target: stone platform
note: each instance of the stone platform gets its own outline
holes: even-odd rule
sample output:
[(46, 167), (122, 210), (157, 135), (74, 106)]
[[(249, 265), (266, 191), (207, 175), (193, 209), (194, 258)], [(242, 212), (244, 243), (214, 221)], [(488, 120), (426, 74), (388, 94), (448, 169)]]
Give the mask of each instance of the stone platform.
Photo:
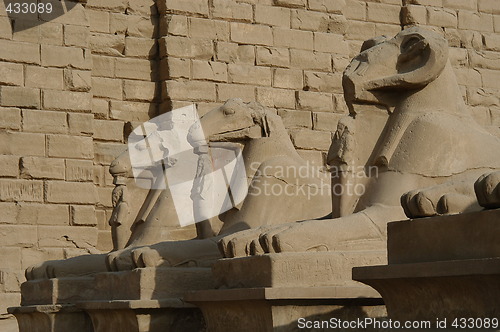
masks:
[(386, 316), (386, 310), (380, 295), (372, 289), (352, 280), (351, 271), (353, 266), (385, 262), (385, 251), (373, 252), (321, 252), (272, 254), (250, 257), (220, 260), (213, 267), (214, 278), (219, 289), (190, 292), (186, 294), (185, 300), (198, 306), (203, 312), (208, 331), (226, 332), (233, 331), (292, 331), (299, 330), (299, 319), (310, 320), (328, 320), (332, 319), (351, 320), (369, 318), (382, 318)]
[(402, 321), (447, 319), (448, 323), (457, 318), (500, 318), (500, 232), (500, 209), (459, 215), (436, 217), (390, 223), (388, 227), (388, 265), (382, 266), (360, 267), (353, 269), (353, 278), (375, 288), (383, 297), (386, 304), (389, 318)]
[(146, 268), (129, 271), (98, 274), (92, 277), (51, 279), (25, 282), (22, 286), (22, 306), (9, 309), (19, 322), (20, 332), (105, 332), (109, 331), (138, 332), (182, 331), (195, 331), (203, 329), (204, 323), (200, 310), (193, 305), (182, 301), (186, 290), (215, 288), (210, 268)]

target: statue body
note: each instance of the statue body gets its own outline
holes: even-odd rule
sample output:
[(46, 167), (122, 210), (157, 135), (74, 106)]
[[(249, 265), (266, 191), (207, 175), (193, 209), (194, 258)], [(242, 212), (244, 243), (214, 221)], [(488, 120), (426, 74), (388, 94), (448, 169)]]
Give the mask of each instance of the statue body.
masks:
[[(220, 246), (226, 258), (253, 254), (296, 251), (323, 251), (381, 249), (386, 247), (386, 222), (419, 217), (479, 210), (471, 183), (480, 175), (489, 170), (500, 169), (500, 156), (490, 153), (490, 149), (500, 148), (500, 140), (478, 125), (467, 110), (449, 60), (447, 41), (438, 34), (414, 26), (401, 32), (392, 39), (378, 38), (365, 42), (361, 53), (355, 57), (344, 73), (343, 80), (344, 92), (351, 114), (340, 122), (328, 157), (330, 165), (341, 170), (337, 176), (332, 177), (333, 185), (361, 184), (365, 189), (361, 195), (332, 195), (334, 220), (312, 220), (284, 225), (275, 228), (236, 233), (222, 239)], [(366, 106), (361, 107), (364, 111), (358, 112), (358, 104), (370, 103), (382, 105), (387, 109), (387, 114), (369, 114)], [(360, 177), (351, 169), (376, 167), (376, 176)]]

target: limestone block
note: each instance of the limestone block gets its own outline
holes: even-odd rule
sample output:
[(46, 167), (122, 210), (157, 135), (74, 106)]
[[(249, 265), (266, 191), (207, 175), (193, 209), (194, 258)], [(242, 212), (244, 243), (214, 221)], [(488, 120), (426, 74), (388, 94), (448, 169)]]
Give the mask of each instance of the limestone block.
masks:
[(476, 70), (468, 68), (457, 68), (456, 71), (457, 82), (462, 85), (467, 85), (477, 87), (484, 85), (486, 82), (484, 78), (482, 78), (482, 74), (483, 73), (478, 70)]
[(97, 189), (98, 199), (99, 205), (108, 208), (112, 208), (112, 194), (113, 188), (111, 187), (98, 187)]
[(110, 17), (110, 16), (109, 12), (97, 10), (93, 10), (89, 8), (87, 8), (88, 18), (89, 16), (90, 31), (93, 32), (98, 32), (109, 33)]
[(85, 92), (91, 90), (91, 76), (92, 72), (90, 71), (75, 70), (69, 69), (64, 69), (64, 83), (67, 90), (74, 91), (78, 91)]
[(290, 28), (290, 22), (291, 14), (290, 9), (281, 7), (266, 6), (260, 5), (255, 5), (255, 22), (259, 24), (264, 24), (272, 26), (276, 26), (286, 28)]
[(483, 87), (487, 88), (491, 88), (500, 89), (500, 82), (498, 79), (498, 71), (494, 70), (482, 69), (480, 69), (481, 76), (483, 85)]
[(251, 5), (243, 3), (239, 3), (229, 0), (213, 0), (211, 7), (212, 15), (215, 18), (232, 20), (250, 22), (253, 20), (253, 9)]
[(51, 259), (64, 259), (64, 253), (62, 248), (41, 248), (32, 247), (28, 248), (21, 248), (21, 256), (22, 270), (26, 269), (31, 266), (38, 264)]
[(310, 51), (290, 49), (291, 65), (293, 67), (298, 68), (306, 70), (331, 71), (332, 69), (331, 55), (327, 53), (323, 53)]
[(11, 155), (36, 156), (45, 156), (45, 135), (41, 134), (28, 133), (12, 132), (0, 132), (0, 154)]
[[(22, 269), (21, 264), (21, 248), (15, 247), (2, 247), (0, 250), (1, 257), (4, 258), (1, 271), (8, 272), (20, 271)], [(19, 288), (14, 291), (18, 292)]]
[(289, 50), (286, 48), (262, 47), (257, 47), (256, 60), (257, 65), (265, 66), (284, 67), (289, 67), (290, 63), (290, 59)]
[(288, 7), (295, 8), (302, 8), (306, 6), (306, 0), (274, 0), (274, 4), (278, 6)]
[(48, 181), (47, 184), (47, 202), (55, 203), (82, 204), (93, 204), (97, 202), (97, 197), (95, 188), (93, 183), (72, 182), (52, 181)]
[(346, 5), (343, 11), (343, 13), (347, 19), (365, 21), (366, 19), (366, 2), (362, 2), (355, 0), (346, 0)]
[(337, 129), (337, 125), (340, 118), (344, 117), (344, 115), (338, 114), (329, 113), (321, 112), (314, 112), (313, 115), (313, 130), (319, 130), (324, 131), (333, 132)]
[(0, 84), (5, 85), (16, 85), (18, 86), (23, 85), (24, 79), (23, 69), (23, 65), (19, 64), (4, 62), (0, 62)]
[(190, 78), (191, 74), (191, 61), (188, 59), (182, 59), (170, 57), (165, 57), (160, 62), (160, 80), (165, 80), (179, 78)]
[(331, 133), (327, 132), (302, 129), (297, 130), (291, 130), (291, 138), (293, 143), (296, 148), (301, 149), (312, 150), (327, 151), (331, 145), (332, 137)]
[(105, 56), (99, 55), (93, 55), (92, 58), (93, 65), (92, 70), (92, 77), (114, 77), (115, 73), (115, 64), (116, 58), (112, 57)]
[(96, 226), (97, 222), (95, 210), (94, 206), (79, 206), (73, 205), (70, 207), (71, 215), (71, 225), (80, 226)]
[(152, 60), (141, 59), (123, 58), (117, 58), (116, 63), (115, 74), (117, 78), (135, 79), (148, 81), (152, 80), (156, 80), (157, 72), (157, 65), (156, 61)]
[[(35, 227), (22, 225), (0, 225), (0, 244), (2, 247), (9, 246), (32, 247), (37, 244), (37, 231)], [(0, 190), (2, 190), (1, 186)]]
[(19, 62), (33, 64), (40, 64), (40, 52), (39, 45), (30, 43), (19, 42), (1, 39), (0, 42), (0, 60), (12, 62)]
[(273, 70), (273, 87), (289, 89), (293, 89), (300, 90), (304, 87), (303, 82), (303, 73), (301, 70), (291, 69), (286, 69), (278, 68)]
[(282, 89), (270, 88), (257, 87), (257, 101), (265, 106), (277, 108), (286, 108), (291, 109), (295, 108), (295, 91), (291, 90)]
[(116, 143), (112, 143), (96, 142), (94, 146), (95, 148), (95, 155), (94, 160), (96, 164), (100, 164), (107, 165), (112, 164), (110, 163), (127, 148), (127, 144)]
[(338, 34), (345, 34), (347, 30), (350, 23), (347, 20), (344, 16), (345, 15), (330, 14), (329, 18), (328, 27), (328, 32)]
[(475, 68), (496, 69), (500, 69), (500, 55), (495, 52), (483, 51), (479, 52), (473, 51), (468, 52), (468, 56), (470, 60), (471, 66)]
[(411, 4), (428, 6), (441, 7), (443, 7), (443, 0), (403, 0), (403, 5)]
[(21, 113), (20, 109), (14, 108), (0, 108), (0, 128), (7, 129), (20, 129), (21, 125)]
[(92, 92), (94, 97), (101, 97), (115, 99), (122, 99), (123, 95), (123, 88), (122, 84), (123, 84), (121, 79), (109, 78), (96, 77), (92, 77)]
[(95, 118), (102, 119), (104, 119), (108, 118), (109, 114), (109, 101), (104, 99), (93, 98), (92, 103), (92, 112)]
[(31, 110), (23, 110), (23, 129), (30, 132), (51, 133), (66, 133), (68, 129), (67, 118), (66, 113), (62, 112), (53, 111)]
[(85, 182), (93, 180), (93, 162), (89, 160), (76, 160), (66, 159), (65, 169), (66, 179), (68, 181), (80, 181)]
[(209, 12), (208, 0), (160, 0), (157, 4), (159, 12), (187, 13), (192, 14), (197, 14), (205, 16), (208, 16)]
[(228, 22), (212, 20), (213, 19), (193, 18), (189, 18), (190, 26), (190, 36), (194, 38), (198, 38), (214, 40), (228, 41), (230, 35), (229, 26)]
[(59, 179), (63, 180), (65, 177), (65, 165), (63, 159), (48, 158), (32, 157), (22, 157), (20, 160), (20, 170), (23, 177), (31, 178), (36, 179)]
[(91, 135), (93, 132), (93, 122), (94, 116), (93, 114), (75, 113), (68, 113), (68, 117), (69, 131), (70, 134), (82, 135)]
[(123, 133), (124, 123), (121, 121), (99, 120), (95, 119), (94, 122), (94, 133), (93, 137), (94, 139), (110, 141), (123, 141)]
[(316, 32), (314, 35), (314, 51), (329, 53), (333, 53), (347, 55), (349, 54), (349, 45), (344, 39), (343, 35), (336, 34), (332, 33), (327, 33)]
[[(342, 92), (342, 78), (340, 73), (332, 73), (312, 72), (306, 71), (304, 74), (305, 82), (305, 86), (308, 91), (325, 92)], [(326, 102), (326, 99), (321, 102)], [(328, 104), (324, 106), (327, 107)]]
[(89, 22), (86, 10), (83, 4), (79, 3), (74, 6), (69, 12), (60, 4), (58, 0), (47, 0), (46, 3), (50, 1), (53, 5), (53, 11), (50, 13), (45, 12), (39, 14), (39, 19), (42, 21), (50, 21), (55, 23), (68, 24), (83, 26), (87, 27), (89, 26)]
[(160, 18), (160, 35), (163, 36), (171, 35), (178, 36), (182, 36), (187, 37), (189, 33), (188, 22), (188, 17), (181, 15), (166, 15)]
[(97, 240), (97, 229), (90, 227), (54, 226), (38, 226), (38, 241), (40, 246), (45, 247), (49, 246), (52, 247), (74, 247), (88, 249), (95, 247)]
[(90, 50), (86, 49), (79, 48), (73, 47), (66, 47), (47, 45), (41, 45), (41, 62), (42, 66), (57, 67), (71, 67), (79, 69), (91, 69), (92, 64), (91, 63)]
[(229, 83), (240, 83), (247, 84), (256, 85), (271, 86), (271, 68), (265, 67), (257, 67), (248, 65), (238, 64), (229, 64), (228, 67)]
[[(154, 16), (150, 17), (145, 17), (134, 15), (125, 15), (126, 21), (126, 35), (132, 37), (146, 38), (150, 38), (154, 39), (156, 35), (157, 31), (158, 23), (157, 24), (158, 18)], [(112, 31), (113, 25), (113, 20), (111, 20), (110, 25), (110, 33), (115, 33)]]
[(33, 88), (43, 88), (61, 90), (63, 89), (63, 70), (54, 68), (46, 68), (35, 66), (27, 66), (25, 75), (26, 79), (25, 86)]
[(48, 155), (51, 157), (62, 157), (82, 159), (93, 159), (93, 152), (92, 137), (84, 137), (61, 135), (47, 135), (47, 139)]
[(108, 34), (96, 33), (92, 33), (90, 37), (90, 48), (93, 54), (100, 54), (114, 56), (120, 56), (124, 54), (125, 46), (125, 36), (120, 35)]
[(313, 31), (321, 31), (325, 32), (328, 31), (329, 21), (330, 18), (328, 14), (297, 9), (291, 11), (291, 28), (294, 29)]
[(152, 101), (156, 99), (157, 88), (155, 82), (137, 81), (128, 80), (124, 80), (123, 90), (124, 98), (125, 100), (140, 101)]
[(156, 40), (146, 38), (126, 37), (125, 42), (125, 55), (128, 57), (152, 58), (156, 57), (158, 53), (158, 49)]
[(305, 111), (282, 110), (278, 110), (278, 114), (283, 120), (283, 122), (286, 128), (312, 128), (312, 121), (311, 112)]
[(19, 87), (9, 86), (0, 86), (0, 105), (5, 106), (15, 106), (27, 108), (40, 108), (40, 91), (39, 89)]
[(117, 12), (124, 12), (127, 7), (128, 3), (128, 1), (126, 0), (88, 0), (86, 5), (90, 8), (106, 9), (107, 10)]
[(69, 25), (64, 25), (64, 42), (66, 46), (88, 47), (89, 45), (90, 34), (89, 27), (85, 26)]
[(20, 304), (21, 297), (19, 293), (0, 293), (0, 312), (4, 313), (7, 312), (7, 308), (9, 307), (16, 306)]
[(342, 14), (344, 9), (346, 5), (346, 1), (344, 0), (310, 0), (309, 3), (309, 9), (312, 10), (325, 12), (338, 14)]
[(498, 3), (494, 0), (478, 0), (478, 8), (480, 12), (482, 12), (494, 14), (500, 14), (500, 8), (498, 7)]
[(373, 22), (387, 23), (391, 24), (395, 24), (400, 25), (400, 17), (401, 5), (394, 5), (379, 3), (367, 2), (367, 20)]
[(67, 205), (57, 204), (38, 204), (26, 203), (19, 203), (19, 208), (18, 219), (22, 224), (33, 225), (58, 225), (60, 226), (69, 225), (69, 210)]
[(219, 62), (209, 61), (192, 60), (192, 75), (193, 79), (213, 81), (220, 82), (227, 82), (228, 78), (227, 64)]
[(212, 41), (199, 39), (189, 38), (174, 36), (168, 36), (160, 39), (160, 55), (163, 57), (168, 56), (172, 56), (182, 58), (193, 58), (203, 60), (209, 60), (213, 57), (214, 53), (214, 47)]
[(239, 45), (235, 43), (217, 42), (216, 51), (217, 49), (217, 60), (229, 63), (238, 63), (255, 64), (255, 47), (252, 45)]
[(112, 119), (121, 120), (133, 121), (137, 121), (144, 122), (150, 120), (150, 114), (157, 114), (157, 107), (155, 104), (139, 102), (121, 101), (111, 101), (110, 110), (110, 115)]
[(326, 154), (320, 151), (304, 150), (297, 150), (298, 154), (311, 165), (319, 167), (323, 167), (325, 166)]
[(466, 29), (470, 30), (492, 32), (493, 30), (493, 18), (491, 14), (473, 12), (469, 11), (462, 10), (458, 12), (458, 29)]
[(255, 101), (255, 87), (246, 85), (232, 84), (217, 84), (217, 101), (221, 102), (225, 102), (232, 98), (239, 98), (247, 102), (251, 101)]
[(442, 27), (457, 27), (458, 22), (457, 15), (456, 11), (443, 8), (439, 8), (429, 7), (427, 8), (428, 18), (428, 24), (437, 26)]
[(136, 1), (129, 1), (128, 4), (127, 13), (133, 14), (137, 14), (145, 16), (151, 16), (158, 15), (158, 11), (154, 0), (138, 0)]
[(496, 34), (483, 34), (484, 46), (485, 44), (486, 49), (493, 51), (500, 52), (500, 36)]
[(19, 173), (19, 157), (15, 156), (4, 155), (0, 155), (0, 165), (2, 165), (2, 168), (0, 170), (0, 176), (5, 177), (18, 177)]
[(309, 31), (292, 30), (288, 29), (278, 28), (273, 28), (274, 44), (279, 47), (285, 47), (297, 49), (312, 50), (314, 46), (313, 33)]
[(42, 90), (43, 102), (43, 106), (45, 109), (54, 110), (86, 111), (91, 111), (92, 94), (85, 92), (72, 92), (66, 91), (46, 90)]
[(267, 26), (260, 25), (256, 25), (241, 23), (231, 23), (230, 27), (231, 31), (231, 41), (244, 44), (258, 45), (262, 45), (273, 46), (273, 34), (271, 28)]
[(427, 23), (427, 11), (426, 7), (415, 5), (407, 5), (401, 8), (401, 16), (403, 25), (417, 24), (426, 25)]
[[(346, 34), (346, 39), (355, 40), (359, 40), (363, 41), (367, 39), (367, 38), (371, 38), (376, 36), (375, 28), (375, 24), (370, 22), (351, 21), (347, 29)], [(359, 52), (359, 48), (356, 51), (357, 54)]]
[(178, 100), (201, 101), (216, 101), (216, 87), (214, 83), (207, 82), (193, 81), (167, 81), (165, 85), (166, 89), (167, 96), (172, 99)]

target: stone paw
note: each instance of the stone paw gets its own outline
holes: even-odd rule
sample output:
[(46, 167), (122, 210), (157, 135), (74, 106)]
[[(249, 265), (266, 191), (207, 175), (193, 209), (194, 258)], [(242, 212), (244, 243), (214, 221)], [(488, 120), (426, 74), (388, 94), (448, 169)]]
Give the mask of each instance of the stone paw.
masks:
[(116, 251), (109, 253), (106, 257), (106, 263), (109, 271), (122, 271), (131, 270), (137, 268), (134, 262), (132, 252), (137, 248), (127, 248), (125, 249)]
[(165, 266), (169, 265), (161, 256), (158, 251), (148, 247), (142, 247), (144, 248), (139, 248), (132, 250), (132, 258), (134, 265), (138, 268), (155, 267), (160, 266)]
[(500, 172), (495, 172), (483, 175), (475, 182), (474, 187), (477, 198), (479, 205), (485, 208), (491, 209), (496, 208), (500, 208)]
[(440, 185), (432, 187), (411, 191), (402, 195), (401, 199), (401, 203), (406, 215), (410, 218), (418, 218), (434, 216), (460, 213), (477, 210), (477, 204), (470, 185), (464, 183), (457, 186), (459, 187), (452, 187), (448, 185), (440, 186)]
[(26, 279), (29, 281), (31, 280), (48, 279), (55, 278), (55, 267), (52, 265), (56, 263), (56, 261), (48, 261), (43, 263), (36, 265), (28, 267), (25, 272)]
[(257, 228), (238, 232), (228, 235), (219, 240), (218, 245), (220, 253), (226, 258), (230, 258), (247, 256), (261, 254), (265, 253), (260, 243), (260, 236), (272, 228), (271, 226), (262, 226)]

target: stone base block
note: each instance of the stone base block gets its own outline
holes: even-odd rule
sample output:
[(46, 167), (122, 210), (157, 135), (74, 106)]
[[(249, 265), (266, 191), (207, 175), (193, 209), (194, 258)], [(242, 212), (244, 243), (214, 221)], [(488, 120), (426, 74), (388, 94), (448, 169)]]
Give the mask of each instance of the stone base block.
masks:
[(215, 285), (210, 268), (144, 268), (130, 271), (103, 273), (97, 274), (93, 277), (71, 278), (64, 278), (30, 281), (23, 283), (21, 287), (22, 295), (22, 305), (60, 304), (99, 300), (103, 301), (120, 300), (140, 300), (159, 299), (175, 297), (181, 297), (187, 290), (206, 289), (212, 289)]
[(382, 295), (386, 305), (389, 317), (396, 320), (404, 321), (427, 320), (434, 322), (438, 319), (447, 319), (448, 325), (456, 318), (500, 318), (500, 258), (436, 262), (392, 265), (356, 268), (353, 271), (353, 278), (369, 285), (376, 289)]
[[(363, 319), (367, 317), (377, 318), (386, 316), (386, 312), (381, 299), (378, 294), (369, 288), (359, 287), (300, 287), (296, 288), (253, 288), (199, 291), (189, 293), (185, 296), (186, 300), (195, 304), (202, 309), (208, 331), (227, 332), (256, 332), (280, 331), (284, 332), (299, 331), (301, 324), (305, 324), (309, 321), (331, 321), (335, 319), (354, 321), (358, 318)], [(313, 329), (318, 332), (323, 329)]]
[(188, 304), (177, 298), (172, 298), (158, 301), (152, 300), (126, 301), (99, 301), (80, 303), (77, 306), (87, 312), (91, 319), (94, 330), (94, 332), (107, 332), (111, 331), (130, 332), (161, 332), (170, 331), (174, 332), (193, 331), (203, 331), (205, 326), (201, 311), (192, 304)]
[(9, 313), (14, 314), (17, 320), (20, 332), (94, 332), (89, 316), (83, 311), (77, 308), (73, 305), (38, 305), (36, 306), (28, 306), (9, 308)]
[(218, 260), (213, 267), (213, 273), (217, 287), (236, 288), (275, 287), (281, 288), (294, 287), (309, 287), (342, 286), (365, 287), (361, 284), (351, 280), (351, 269), (356, 266), (378, 265), (386, 263), (386, 251), (352, 251), (350, 252), (325, 252), (269, 254), (256, 256)]
[(397, 222), (388, 223), (388, 264), (394, 264), (472, 259), (477, 259), (493, 257), (500, 257), (500, 209), (498, 210), (491, 210), (455, 215), (426, 218)]

